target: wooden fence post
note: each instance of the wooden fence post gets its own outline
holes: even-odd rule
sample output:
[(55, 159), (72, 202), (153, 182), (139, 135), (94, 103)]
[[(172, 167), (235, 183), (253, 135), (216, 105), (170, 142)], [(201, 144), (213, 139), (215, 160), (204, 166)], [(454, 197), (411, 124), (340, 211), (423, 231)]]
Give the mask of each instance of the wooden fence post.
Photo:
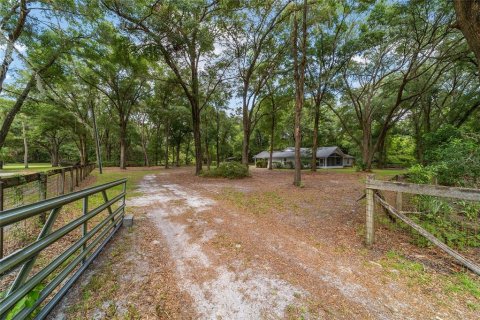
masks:
[(368, 175), (367, 177), (366, 200), (366, 244), (367, 246), (371, 246), (374, 242), (374, 205), (375, 207), (374, 200), (374, 190), (370, 188), (369, 187), (369, 182), (373, 180), (374, 180), (374, 175)]
[(403, 193), (401, 192), (397, 192), (396, 195), (396, 208), (399, 212), (403, 211)]
[(73, 192), (74, 188), (74, 173), (73, 168), (69, 168), (70, 176), (70, 183), (69, 192)]

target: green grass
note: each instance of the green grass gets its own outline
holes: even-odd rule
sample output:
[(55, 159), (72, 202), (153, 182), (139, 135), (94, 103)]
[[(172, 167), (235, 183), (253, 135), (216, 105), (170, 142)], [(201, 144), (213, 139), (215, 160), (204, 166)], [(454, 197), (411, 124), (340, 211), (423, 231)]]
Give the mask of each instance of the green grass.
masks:
[[(23, 163), (11, 163), (9, 164), (4, 164), (3, 168), (4, 169), (0, 171), (15, 172), (15, 171), (22, 172), (35, 172), (46, 171), (52, 169), (52, 165), (49, 163), (29, 163), (29, 168), (25, 169)], [(60, 167), (55, 167), (58, 168), (62, 168)]]
[(113, 171), (114, 170), (104, 169), (103, 174), (99, 174), (98, 168), (96, 169), (90, 174), (96, 178), (95, 182), (92, 186), (106, 183), (123, 178), (127, 178), (127, 198), (135, 197), (141, 195), (137, 190), (138, 184), (143, 178), (145, 175), (158, 173), (162, 171), (162, 169), (150, 170), (146, 169), (144, 170), (125, 170), (121, 171), (117, 170)]
[[(379, 177), (393, 176), (398, 175), (404, 174), (408, 171), (405, 169), (373, 169), (371, 173), (369, 174), (373, 174)], [(359, 173), (361, 172), (357, 172), (355, 168), (351, 167), (351, 168), (330, 169), (319, 169), (318, 171), (322, 172), (323, 171), (329, 172), (348, 173)]]

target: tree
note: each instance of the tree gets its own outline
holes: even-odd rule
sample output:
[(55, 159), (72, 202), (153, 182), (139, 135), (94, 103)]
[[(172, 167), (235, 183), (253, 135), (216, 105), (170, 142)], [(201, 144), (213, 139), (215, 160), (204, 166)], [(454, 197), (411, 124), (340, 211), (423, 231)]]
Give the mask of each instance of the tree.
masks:
[(130, 49), (131, 44), (128, 39), (117, 34), (112, 29), (105, 25), (102, 32), (99, 32), (100, 37), (98, 40), (106, 46), (91, 47), (93, 50), (86, 53), (84, 62), (88, 67), (91, 72), (85, 76), (77, 73), (77, 76), (90, 85), (94, 87), (100, 92), (109, 100), (110, 112), (118, 121), (120, 145), (120, 169), (126, 169), (127, 127), (131, 116), (140, 101), (146, 93), (147, 88), (148, 70), (146, 60), (142, 57), (134, 54)]
[(234, 65), (240, 82), (239, 94), (242, 100), (242, 118), (243, 130), (242, 163), (247, 166), (249, 162), (249, 147), (251, 134), (258, 120), (259, 98), (267, 82), (271, 78), (279, 64), (283, 55), (284, 48), (276, 32), (280, 25), (288, 18), (290, 1), (271, 1), (260, 5), (254, 2), (247, 4), (237, 15), (233, 16), (230, 22), (234, 27), (228, 29), (230, 41), (228, 52), (235, 57)]
[[(381, 3), (374, 6), (370, 13), (370, 19), (362, 26), (358, 44), (360, 49), (345, 66), (343, 73), (345, 98), (350, 100), (361, 132), (361, 138), (356, 137), (352, 128), (348, 126), (343, 115), (333, 108), (343, 126), (361, 149), (363, 169), (369, 171), (376, 153), (384, 151), (385, 140), (389, 131), (415, 104), (424, 92), (436, 82), (443, 73), (452, 66), (452, 56), (458, 56), (457, 47), (460, 39), (450, 39), (452, 32), (447, 28), (452, 19), (451, 13), (431, 2), (421, 1), (410, 4), (400, 4), (391, 6)], [(389, 28), (385, 28), (385, 24), (389, 24)]]
[(299, 45), (298, 25), (297, 10), (293, 14), (292, 46), (293, 48), (294, 72), (295, 88), (295, 124), (294, 128), (295, 146), (295, 171), (293, 184), (296, 186), (301, 186), (301, 171), (302, 167), (301, 156), (301, 142), (302, 138), (301, 133), (301, 120), (302, 110), (304, 103), (304, 90), (307, 53), (307, 15), (308, 9), (307, 0), (304, 0), (302, 8), (301, 7), (303, 14), (302, 19), (301, 40)]
[[(139, 48), (152, 55), (152, 57), (161, 56), (175, 76), (190, 104), (195, 148), (196, 174), (200, 174), (202, 167), (201, 112), (217, 87), (224, 79), (224, 62), (217, 60), (214, 51), (215, 38), (222, 35), (214, 16), (222, 9), (219, 1), (194, 1), (156, 2), (152, 4), (148, 1), (139, 1), (131, 3), (126, 1), (101, 1), (109, 11), (113, 12), (125, 22), (126, 29), (133, 33), (140, 41)], [(213, 66), (214, 72), (208, 72), (209, 64)]]
[(455, 27), (459, 28), (463, 34), (469, 46), (474, 53), (476, 57), (476, 65), (480, 72), (480, 22), (478, 18), (480, 15), (480, 3), (476, 0), (454, 0), (454, 6), (456, 14), (456, 22)]
[(321, 107), (325, 99), (334, 89), (334, 85), (337, 80), (339, 73), (349, 58), (351, 53), (348, 49), (352, 30), (352, 22), (348, 20), (354, 10), (353, 6), (346, 1), (340, 1), (338, 2), (328, 2), (311, 5), (312, 15), (311, 21), (310, 43), (307, 64), (306, 84), (310, 95), (313, 100), (313, 117), (314, 125), (312, 135), (312, 148), (311, 171), (317, 171), (317, 161), (316, 154), (319, 146), (318, 141), (318, 136), (320, 123)]

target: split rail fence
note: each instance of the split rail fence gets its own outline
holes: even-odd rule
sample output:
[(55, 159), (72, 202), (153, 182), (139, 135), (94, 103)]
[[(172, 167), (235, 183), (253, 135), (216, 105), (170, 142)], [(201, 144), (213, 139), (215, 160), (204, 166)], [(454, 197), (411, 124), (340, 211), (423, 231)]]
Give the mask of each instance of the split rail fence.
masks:
[[(439, 248), (455, 259), (461, 265), (480, 275), (480, 266), (447, 245), (408, 216), (409, 212), (403, 210), (405, 206), (409, 204), (405, 201), (406, 195), (417, 195), (443, 198), (447, 198), (451, 200), (458, 200), (476, 202), (480, 202), (480, 189), (475, 189), (451, 187), (435, 185), (423, 185), (400, 182), (376, 180), (373, 175), (368, 175), (366, 183), (366, 244), (370, 247), (374, 242), (375, 236), (374, 219), (376, 202), (391, 216), (402, 221)], [(394, 193), (394, 196), (395, 206), (389, 204), (384, 195), (385, 191)], [(478, 218), (474, 223), (474, 236), (478, 237), (478, 227), (479, 223)], [(426, 214), (426, 212), (415, 212), (415, 214)]]

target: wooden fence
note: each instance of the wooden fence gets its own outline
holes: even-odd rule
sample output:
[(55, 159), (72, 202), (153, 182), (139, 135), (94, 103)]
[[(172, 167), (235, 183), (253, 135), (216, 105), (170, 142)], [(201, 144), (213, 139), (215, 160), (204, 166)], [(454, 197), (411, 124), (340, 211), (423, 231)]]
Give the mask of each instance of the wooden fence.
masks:
[[(379, 204), (391, 215), (401, 220), (442, 250), (451, 256), (459, 263), (479, 275), (480, 275), (480, 266), (479, 266), (448, 246), (418, 224), (404, 214), (402, 210), (404, 193), (411, 194), (432, 196), (473, 201), (480, 202), (480, 190), (476, 189), (449, 187), (434, 185), (422, 185), (400, 182), (375, 180), (374, 175), (368, 175), (366, 183), (366, 243), (369, 247), (374, 243), (375, 233), (374, 225), (375, 201)], [(396, 205), (392, 207), (379, 193), (379, 191), (390, 191), (396, 193)]]
[[(83, 180), (95, 169), (95, 164), (88, 164), (49, 170), (44, 172), (22, 175), (0, 178), (0, 216), (2, 211), (24, 205), (32, 203), (74, 191), (75, 187), (78, 187)], [(3, 255), (3, 246), (4, 230), (0, 227), (0, 259)], [(45, 221), (45, 216), (41, 215), (41, 220)]]

